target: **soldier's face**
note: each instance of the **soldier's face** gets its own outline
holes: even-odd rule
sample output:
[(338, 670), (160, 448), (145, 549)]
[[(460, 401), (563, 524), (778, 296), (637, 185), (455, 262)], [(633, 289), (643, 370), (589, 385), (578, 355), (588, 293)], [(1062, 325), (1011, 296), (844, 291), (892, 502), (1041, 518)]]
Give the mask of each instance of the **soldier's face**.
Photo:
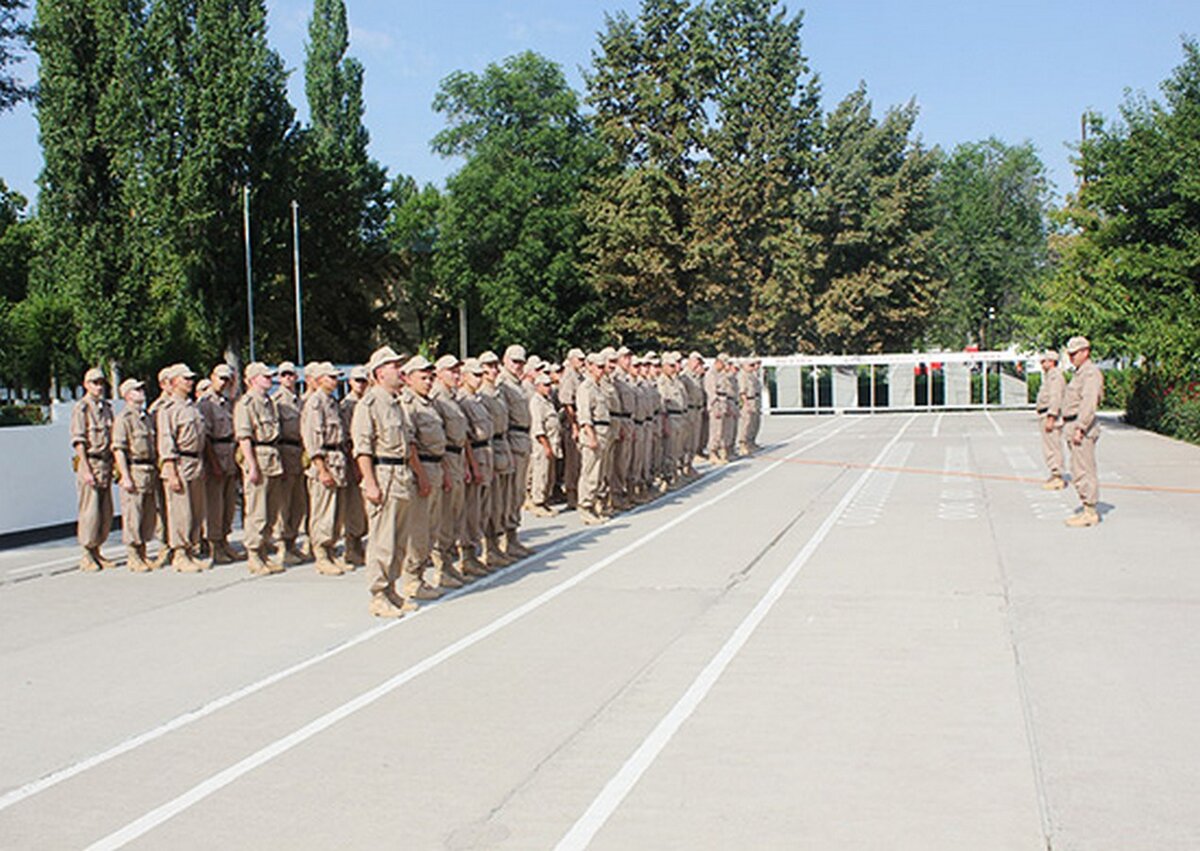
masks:
[(480, 384), (480, 376), (471, 372), (463, 372), (461, 375), (461, 380), (464, 387), (471, 392), (475, 392), (478, 388)]
[(432, 371), (418, 369), (408, 373), (406, 379), (409, 386), (414, 392), (422, 396), (427, 395), (432, 384)]
[(279, 382), (281, 386), (290, 391), (294, 391), (298, 379), (296, 373), (286, 372), (279, 374)]
[(338, 383), (338, 377), (335, 375), (322, 375), (317, 380), (317, 386), (322, 390), (331, 393), (336, 390)]
[(210, 378), (212, 391), (219, 396), (224, 393), (230, 383), (230, 379), (222, 375), (213, 374)]
[(139, 408), (144, 404), (145, 398), (145, 393), (143, 388), (135, 388), (128, 391), (125, 395), (125, 400), (127, 404), (135, 408)]
[(271, 385), (271, 378), (269, 375), (259, 374), (249, 380), (249, 384), (252, 389), (265, 391), (269, 389)]
[(102, 379), (96, 379), (87, 382), (86, 385), (87, 393), (94, 398), (98, 398), (103, 394), (105, 386), (105, 381)]
[(443, 369), (438, 372), (438, 379), (447, 387), (453, 389), (458, 387), (461, 381), (461, 367), (455, 367), (450, 369)]
[(353, 392), (360, 395), (365, 392), (368, 383), (366, 379), (351, 379), (350, 384)]
[(505, 361), (507, 367), (513, 374), (519, 378), (524, 374), (525, 361), (510, 358), (506, 358)]
[(393, 393), (399, 390), (403, 383), (399, 362), (388, 362), (378, 367), (375, 371), (375, 381), (386, 390)]
[(483, 364), (484, 376), (490, 381), (494, 381), (498, 374), (499, 370), (497, 365), (493, 363)]

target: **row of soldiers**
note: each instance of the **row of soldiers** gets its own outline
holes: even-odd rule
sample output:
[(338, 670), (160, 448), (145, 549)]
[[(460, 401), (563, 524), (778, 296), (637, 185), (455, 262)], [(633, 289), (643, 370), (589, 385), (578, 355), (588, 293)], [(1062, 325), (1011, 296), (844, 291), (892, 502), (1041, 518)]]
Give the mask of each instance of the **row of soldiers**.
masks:
[[(548, 515), (558, 486), (586, 523), (602, 523), (611, 512), (640, 503), (695, 475), (694, 458), (705, 451), (716, 464), (754, 448), (758, 426), (759, 382), (757, 361), (738, 366), (721, 354), (708, 369), (699, 353), (636, 356), (625, 348), (590, 353), (572, 349), (562, 367), (543, 361), (516, 344), (500, 358), (490, 351), (463, 362), (448, 354), (432, 363), (422, 356), (405, 357), (384, 346), (365, 365), (351, 369), (345, 398), (335, 398), (342, 374), (328, 361), (307, 365), (305, 397), (297, 395), (299, 372), (292, 363), (248, 365), (244, 393), (232, 401), (233, 368), (218, 364), (195, 400), (196, 373), (180, 363), (159, 372), (160, 395), (147, 409), (143, 382), (129, 378), (118, 388), (126, 407), (114, 418), (100, 369), (85, 374), (86, 394), (72, 412), (72, 436), (80, 495), (79, 534), (85, 571), (113, 566), (99, 551), (112, 521), (111, 482), (118, 481), (128, 564), (136, 572), (169, 564), (189, 573), (245, 558), (253, 574), (277, 573), (309, 556), (297, 544), (304, 527), (318, 572), (337, 575), (366, 564), (375, 615), (393, 617), (531, 553), (518, 537), (522, 508)], [(243, 505), (244, 553), (229, 543), (240, 483)], [(158, 534), (165, 544), (152, 561), (146, 546)]]

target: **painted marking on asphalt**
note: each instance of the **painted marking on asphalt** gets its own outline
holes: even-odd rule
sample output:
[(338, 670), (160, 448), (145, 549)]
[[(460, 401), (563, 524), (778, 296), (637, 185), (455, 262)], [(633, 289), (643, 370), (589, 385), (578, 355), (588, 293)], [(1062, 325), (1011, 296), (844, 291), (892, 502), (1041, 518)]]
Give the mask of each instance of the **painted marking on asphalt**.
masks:
[[(607, 567), (699, 513), (731, 496), (785, 463), (780, 460), (677, 516), (568, 579), (394, 676), (385, 682), (315, 719), (303, 727), (279, 739), (195, 786), (191, 789), (89, 846), (89, 851), (121, 848), (248, 773), (378, 700), (407, 683), (519, 620)], [(856, 420), (846, 420), (827, 433), (794, 450), (792, 455), (801, 454), (830, 439), (854, 424)], [(597, 530), (586, 530), (576, 535), (592, 535)], [(549, 548), (529, 563), (550, 554)], [(377, 634), (395, 623), (373, 630)]]
[(989, 411), (984, 412), (986, 418), (992, 426), (997, 435), (1003, 437), (1004, 433), (999, 424)]
[[(725, 670), (758, 627), (875, 472), (869, 468), (859, 477), (784, 571), (692, 683), (684, 694), (606, 785), (585, 812), (556, 846), (557, 851), (575, 851), (586, 848), (598, 832), (681, 727), (705, 698)], [(875, 463), (880, 464), (917, 416), (913, 415), (881, 451)]]
[[(838, 521), (838, 526), (862, 528), (874, 525), (882, 516), (886, 504), (899, 477), (899, 473), (892, 470), (878, 472), (861, 491), (847, 510)], [(914, 444), (908, 441), (899, 443), (890, 450), (885, 459), (886, 465), (890, 467), (899, 467), (904, 465), (912, 451)]]
[(970, 480), (962, 480), (955, 475), (969, 470), (968, 450), (965, 444), (946, 446), (945, 451), (943, 486), (939, 494), (937, 513), (938, 520), (953, 521), (974, 520), (979, 518), (978, 498), (982, 496), (978, 483)]
[(940, 412), (936, 417), (931, 436), (934, 438), (938, 438), (940, 430), (945, 414)]

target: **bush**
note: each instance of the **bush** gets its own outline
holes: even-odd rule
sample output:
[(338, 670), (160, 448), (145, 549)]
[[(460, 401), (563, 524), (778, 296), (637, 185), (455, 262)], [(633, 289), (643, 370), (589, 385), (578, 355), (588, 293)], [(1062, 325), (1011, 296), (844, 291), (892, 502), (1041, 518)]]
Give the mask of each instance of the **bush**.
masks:
[(1126, 422), (1183, 440), (1200, 444), (1200, 381), (1193, 378), (1173, 379), (1151, 370), (1135, 370), (1133, 374), (1126, 410)]
[(40, 425), (46, 421), (45, 415), (41, 406), (35, 405), (0, 405), (0, 427), (9, 426)]

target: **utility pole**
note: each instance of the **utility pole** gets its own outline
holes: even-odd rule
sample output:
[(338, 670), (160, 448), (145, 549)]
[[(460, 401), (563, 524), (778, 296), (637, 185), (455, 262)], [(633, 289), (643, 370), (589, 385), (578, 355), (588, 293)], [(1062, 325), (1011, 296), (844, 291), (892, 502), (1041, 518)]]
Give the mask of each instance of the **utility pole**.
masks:
[(250, 363), (256, 361), (254, 308), (251, 255), (250, 214), (249, 185), (247, 182), (243, 187), (243, 214), (246, 277), (249, 350)]
[(302, 292), (301, 281), (298, 215), (299, 205), (294, 199), (291, 203), (293, 224), (293, 249), (294, 271), (295, 299), (298, 367), (302, 368), (305, 362), (304, 357), (302, 321)]

